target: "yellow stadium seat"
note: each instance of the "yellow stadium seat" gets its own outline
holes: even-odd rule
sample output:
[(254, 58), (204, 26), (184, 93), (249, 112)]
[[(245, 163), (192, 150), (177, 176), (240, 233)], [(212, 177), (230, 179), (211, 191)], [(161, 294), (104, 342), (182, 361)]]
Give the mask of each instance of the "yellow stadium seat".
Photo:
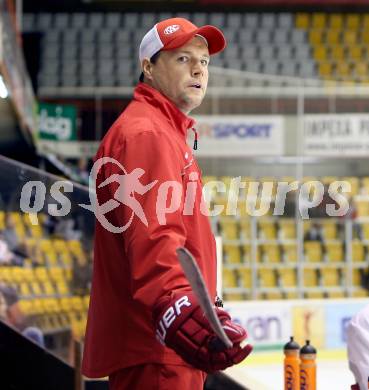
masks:
[[(357, 73), (358, 75), (358, 70), (357, 68), (358, 64), (357, 62), (361, 60), (363, 57), (363, 49), (359, 46), (350, 46), (348, 50), (348, 58), (354, 61), (353, 65), (353, 69), (356, 75)], [(359, 72), (360, 74), (360, 69)]]
[(11, 267), (10, 269), (11, 277), (12, 281), (16, 283), (20, 283), (20, 282), (24, 281), (24, 269), (21, 267)]
[(245, 239), (249, 239), (251, 236), (251, 230), (250, 219), (244, 217), (240, 219), (240, 238)]
[(60, 265), (59, 264), (58, 261), (58, 257), (55, 251), (54, 250), (50, 250), (50, 251), (45, 252), (45, 256), (49, 266), (51, 267)]
[(363, 16), (362, 27), (364, 28), (368, 28), (369, 26), (369, 14), (364, 14)]
[(72, 269), (70, 268), (66, 268), (65, 270), (66, 280), (68, 281), (72, 280), (73, 274)]
[(248, 263), (251, 262), (251, 246), (250, 244), (246, 244), (242, 246), (243, 252), (243, 261), (244, 263)]
[(41, 239), (43, 236), (42, 227), (41, 229), (40, 225), (30, 225), (29, 227), (31, 234), (32, 237), (36, 239)]
[(304, 269), (303, 274), (303, 282), (305, 287), (314, 287), (318, 286), (318, 279), (316, 270), (312, 269)]
[(32, 293), (30, 289), (29, 284), (25, 282), (21, 283), (20, 282), (19, 289), (20, 295), (24, 297), (28, 297), (32, 295)]
[(39, 296), (43, 295), (43, 291), (42, 290), (39, 282), (34, 282), (36, 281), (30, 283), (31, 290), (32, 288), (33, 293), (35, 296)]
[(322, 250), (321, 243), (318, 241), (305, 241), (304, 244), (305, 260), (309, 262), (318, 262), (322, 261)]
[(251, 273), (251, 269), (250, 268), (242, 267), (238, 269), (239, 277), (240, 275), (240, 280), (242, 284), (242, 286), (246, 288), (250, 288), (252, 283)]
[(57, 281), (56, 284), (57, 293), (62, 296), (70, 294), (70, 291), (68, 286), (65, 281)]
[(275, 271), (271, 269), (267, 268), (260, 268), (258, 271), (258, 280), (261, 288), (262, 287), (275, 287), (276, 285), (276, 280)]
[(295, 243), (291, 243), (287, 244), (282, 244), (283, 252), (283, 256), (284, 262), (289, 263), (293, 263), (297, 262), (298, 255), (297, 254), (297, 247)]
[(318, 69), (319, 75), (323, 78), (331, 78), (333, 73), (333, 68), (331, 63), (329, 62), (322, 62), (318, 65)]
[(277, 234), (275, 225), (273, 221), (266, 221), (260, 220), (259, 225), (259, 230), (260, 238), (263, 238), (269, 240), (273, 240), (277, 238)]
[(34, 271), (32, 268), (24, 268), (23, 271), (23, 277), (24, 281), (29, 282), (35, 280), (35, 276)]
[(346, 27), (353, 30), (357, 30), (359, 29), (360, 21), (360, 15), (358, 14), (348, 14), (346, 17)]
[(361, 298), (368, 297), (369, 293), (368, 290), (367, 290), (363, 288), (359, 288), (355, 290), (352, 295), (355, 298)]
[(346, 62), (340, 62), (336, 64), (336, 75), (340, 77), (347, 77), (351, 75), (351, 69), (350, 64), (345, 61)]
[(38, 281), (42, 282), (50, 280), (49, 279), (49, 277), (47, 269), (43, 267), (36, 267), (34, 271), (35, 277), (37, 280)]
[(309, 291), (305, 292), (305, 298), (310, 299), (320, 299), (324, 298), (324, 293), (320, 291)]
[(360, 217), (368, 217), (369, 215), (369, 201), (364, 199), (359, 199), (361, 200), (355, 199), (355, 204), (357, 212), (357, 216)]
[(51, 280), (56, 281), (54, 282), (60, 281), (65, 279), (63, 269), (59, 268), (50, 268), (49, 271), (50, 276)]
[(284, 239), (292, 239), (296, 238), (296, 222), (292, 219), (282, 218), (278, 221), (279, 225), (279, 238), (283, 240)]
[(357, 32), (353, 30), (345, 30), (343, 33), (343, 35), (342, 40), (344, 44), (348, 46), (355, 45), (357, 42)]
[(324, 34), (323, 30), (318, 30), (314, 29), (309, 31), (309, 44), (316, 48), (319, 47), (323, 47), (323, 42)]
[(307, 13), (298, 13), (296, 16), (296, 21), (295, 19), (296, 26), (297, 28), (304, 29), (308, 29), (310, 24), (310, 15)]
[(55, 295), (56, 294), (55, 289), (52, 284), (52, 283), (48, 281), (43, 283), (43, 289), (45, 294), (49, 296), (51, 295)]
[(340, 277), (339, 272), (337, 269), (333, 268), (323, 268), (321, 271), (321, 282), (322, 286), (327, 287), (340, 286)]
[(14, 228), (16, 234), (19, 240), (23, 240), (26, 236), (26, 231), (23, 225), (16, 225)]
[[(250, 245), (245, 245), (243, 246), (244, 250), (244, 254), (246, 254), (247, 253), (248, 261), (253, 262), (251, 261), (260, 262), (261, 260), (261, 249), (260, 245), (257, 245), (256, 248), (256, 254), (255, 254), (254, 254), (253, 250)], [(253, 256), (256, 255), (256, 258), (254, 260), (253, 257)], [(248, 254), (246, 251), (248, 250), (249, 251)], [(247, 258), (245, 257), (244, 257), (245, 259)]]
[(353, 269), (352, 272), (352, 282), (353, 286), (361, 286), (362, 278), (362, 273), (360, 269)]
[(59, 303), (62, 310), (63, 311), (67, 313), (71, 311), (72, 309), (72, 303), (69, 298), (70, 297), (62, 297), (64, 298), (60, 298)]
[(345, 298), (345, 294), (344, 291), (328, 291), (327, 293), (327, 297), (331, 299), (336, 299)]
[(278, 291), (274, 291), (272, 292), (268, 292), (264, 293), (265, 295), (265, 299), (270, 300), (281, 300), (283, 299), (283, 295), (282, 292)]
[(44, 251), (53, 250), (53, 248), (51, 240), (47, 239), (42, 239), (41, 241), (40, 239), (39, 245), (40, 249)]
[(70, 253), (69, 252), (65, 252), (60, 254), (60, 257), (59, 257), (63, 265), (67, 267), (71, 267), (73, 263), (72, 257)]
[(236, 293), (232, 292), (232, 293), (227, 292), (226, 294), (225, 292), (223, 296), (225, 301), (243, 301), (244, 299), (244, 294), (242, 293)]
[(327, 242), (325, 246), (326, 254), (327, 261), (334, 262), (343, 262), (344, 260), (344, 255), (343, 246), (342, 242), (336, 241), (332, 242)]
[(223, 245), (223, 250), (225, 262), (230, 263), (241, 263), (241, 259), (240, 246), (238, 245), (234, 245), (227, 244)]
[(239, 238), (237, 222), (235, 218), (231, 218), (227, 217), (229, 218), (220, 218), (219, 222), (221, 229), (223, 239), (230, 240), (235, 240)]
[(369, 44), (369, 26), (367, 26), (361, 31), (360, 40), (362, 44), (367, 44), (365, 45)]
[(359, 240), (353, 240), (352, 243), (352, 260), (355, 262), (364, 262), (365, 260), (365, 252), (364, 247), (361, 241)]
[(332, 60), (337, 61), (342, 61), (345, 57), (345, 52), (343, 46), (337, 45), (335, 46), (333, 46), (330, 51), (330, 56)]
[(270, 244), (266, 244), (262, 245), (262, 257), (264, 262), (277, 262), (277, 263), (281, 262), (281, 253), (280, 248), (278, 243), (268, 243)]
[(299, 297), (297, 292), (289, 291), (285, 293), (285, 298), (288, 299), (298, 299)]
[(53, 239), (52, 241), (52, 245), (55, 250), (55, 251), (60, 252), (69, 251), (69, 249), (66, 241), (62, 239)]
[(316, 28), (318, 28), (322, 29), (326, 28), (327, 22), (327, 17), (325, 13), (314, 13), (312, 16), (312, 18), (311, 27)]
[(72, 309), (79, 312), (84, 310), (84, 307), (82, 298), (79, 296), (74, 296), (70, 298), (71, 300), (72, 305)]
[(10, 211), (12, 212), (8, 212), (8, 215), (10, 219), (11, 220), (15, 223), (17, 223), (22, 221), (22, 217), (20, 213), (16, 211)]
[(223, 268), (223, 277), (222, 281), (224, 289), (225, 288), (230, 287), (230, 288), (235, 287), (237, 287), (237, 278), (236, 274), (233, 270), (225, 268)]
[(341, 14), (330, 14), (329, 17), (329, 27), (333, 29), (341, 29), (343, 25), (344, 21), (344, 16)]
[(78, 252), (83, 251), (82, 245), (80, 241), (76, 240), (69, 240), (67, 243), (68, 246), (71, 251), (76, 252), (76, 251)]
[(5, 229), (6, 225), (5, 227), (5, 212), (1, 210), (0, 211), (0, 230)]
[(282, 269), (278, 270), (279, 280), (281, 287), (293, 287), (297, 285), (296, 273), (295, 269), (285, 268), (287, 269)]
[(329, 220), (323, 220), (322, 223), (322, 228), (323, 236), (325, 240), (329, 240), (336, 239), (337, 237), (337, 224), (335, 221)]
[(328, 51), (326, 47), (324, 46), (315, 46), (313, 50), (313, 57), (316, 61), (321, 62), (326, 61), (328, 58)]
[(26, 300), (20, 299), (18, 303), (21, 311), (23, 313), (30, 316), (34, 314), (33, 303), (34, 302), (30, 300)]
[(87, 311), (89, 306), (90, 298), (90, 297), (91, 296), (87, 295), (83, 297), (83, 303), (86, 310)]
[(2, 282), (9, 283), (13, 282), (12, 278), (12, 274), (11, 269), (10, 267), (1, 267), (0, 275), (0, 279)]
[(369, 223), (363, 223), (362, 226), (362, 233), (363, 237), (365, 240), (369, 240)]
[(362, 191), (364, 194), (369, 194), (369, 177), (364, 177), (361, 179), (361, 183)]
[(341, 31), (336, 29), (331, 29), (326, 32), (326, 43), (330, 46), (338, 45), (340, 43), (340, 39)]

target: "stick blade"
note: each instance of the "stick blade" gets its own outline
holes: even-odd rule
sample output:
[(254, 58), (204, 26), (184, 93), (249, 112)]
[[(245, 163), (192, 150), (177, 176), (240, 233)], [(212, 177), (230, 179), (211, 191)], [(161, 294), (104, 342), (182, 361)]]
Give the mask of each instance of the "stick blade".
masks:
[(176, 250), (179, 261), (186, 276), (198, 300), (200, 305), (206, 316), (213, 330), (220, 340), (224, 343), (227, 348), (231, 348), (233, 344), (224, 331), (217, 315), (215, 311), (203, 278), (200, 270), (192, 254), (184, 247), (181, 247)]

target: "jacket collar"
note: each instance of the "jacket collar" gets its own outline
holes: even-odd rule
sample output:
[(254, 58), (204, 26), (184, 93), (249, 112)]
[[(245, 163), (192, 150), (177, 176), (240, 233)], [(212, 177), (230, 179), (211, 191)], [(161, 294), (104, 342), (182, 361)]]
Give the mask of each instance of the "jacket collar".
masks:
[(195, 122), (194, 120), (186, 115), (181, 111), (166, 97), (157, 90), (145, 83), (139, 82), (134, 91), (134, 98), (135, 100), (149, 104), (160, 111), (169, 121), (176, 129), (178, 129), (186, 138), (188, 129), (193, 127)]

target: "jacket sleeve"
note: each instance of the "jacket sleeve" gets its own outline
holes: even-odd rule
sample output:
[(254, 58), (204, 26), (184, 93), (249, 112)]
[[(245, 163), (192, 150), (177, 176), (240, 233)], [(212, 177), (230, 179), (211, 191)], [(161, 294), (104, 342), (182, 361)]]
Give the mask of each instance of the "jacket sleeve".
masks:
[[(184, 193), (182, 179), (184, 160), (178, 144), (165, 133), (155, 133), (147, 131), (127, 138), (121, 145), (117, 158), (124, 167), (128, 174), (138, 168), (143, 170), (142, 175), (139, 179), (141, 185), (146, 186), (156, 181), (152, 188), (145, 193), (145, 189), (135, 193), (134, 197), (142, 208), (144, 215), (140, 218), (135, 214), (130, 225), (122, 234), (122, 240), (126, 257), (129, 261), (130, 279), (130, 289), (133, 299), (137, 300), (148, 307), (152, 308), (160, 297), (180, 289), (191, 289), (178, 261), (175, 250), (180, 246), (185, 246), (187, 233), (183, 222), (182, 213), (184, 201)], [(126, 223), (132, 216), (132, 211), (130, 207), (124, 206), (117, 208), (117, 219), (120, 226)], [(173, 212), (164, 213), (166, 207), (170, 209), (171, 203)], [(147, 225), (143, 222), (145, 217), (147, 221)]]

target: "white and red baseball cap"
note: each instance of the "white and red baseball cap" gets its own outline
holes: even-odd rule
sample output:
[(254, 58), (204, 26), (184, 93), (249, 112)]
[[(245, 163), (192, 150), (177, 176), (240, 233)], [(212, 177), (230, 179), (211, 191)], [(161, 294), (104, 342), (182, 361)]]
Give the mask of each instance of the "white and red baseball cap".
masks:
[(206, 40), (210, 56), (223, 50), (226, 46), (226, 40), (221, 30), (214, 26), (208, 25), (198, 27), (189, 21), (183, 18), (170, 18), (155, 24), (153, 28), (146, 33), (141, 42), (139, 50), (139, 59), (142, 64), (143, 58), (150, 58), (156, 53), (161, 50), (170, 50), (178, 48), (185, 44), (197, 34)]

